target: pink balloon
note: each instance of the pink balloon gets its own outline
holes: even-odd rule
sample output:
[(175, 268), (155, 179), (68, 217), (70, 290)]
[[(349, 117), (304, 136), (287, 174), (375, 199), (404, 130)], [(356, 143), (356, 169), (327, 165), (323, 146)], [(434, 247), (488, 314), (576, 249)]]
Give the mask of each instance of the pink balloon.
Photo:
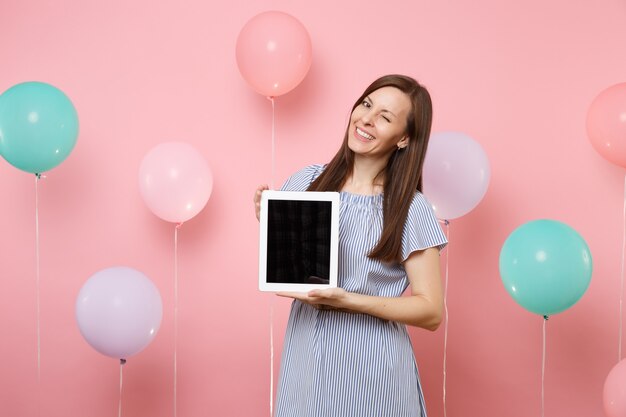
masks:
[(463, 216), (475, 208), (483, 198), (487, 190), (490, 178), (490, 167), (488, 158), (480, 145), (470, 137), (460, 132), (441, 132), (431, 135), (423, 170), (423, 190), (426, 197), (432, 205), (437, 218), (449, 220)]
[(626, 360), (622, 360), (616, 365), (615, 365), (609, 373), (605, 381), (603, 393), (603, 401), (605, 413), (607, 417), (622, 417), (626, 416)]
[(177, 223), (181, 223), (194, 217), (204, 208), (211, 194), (213, 181), (211, 172), (208, 165), (202, 156), (191, 145), (181, 142), (169, 142), (158, 145), (148, 152), (142, 160), (139, 172), (139, 185), (141, 196), (150, 210), (156, 215), (166, 221)]
[(312, 46), (308, 32), (301, 22), (292, 16), (283, 12), (269, 11), (259, 14), (248, 21), (239, 34), (236, 46), (236, 58), (239, 69), (243, 77), (256, 92), (268, 97), (274, 97), (282, 95), (293, 89), (304, 79), (311, 65)]
[(604, 90), (594, 99), (588, 111), (587, 118), (587, 130), (588, 136), (594, 148), (607, 160), (622, 167), (626, 167), (626, 83), (621, 83), (612, 86)]
[(81, 334), (90, 345), (100, 353), (114, 358), (125, 359), (143, 350), (155, 337), (159, 329), (162, 317), (162, 303), (159, 291), (149, 279), (139, 271), (126, 267), (113, 267), (99, 271), (89, 278), (80, 290), (76, 302), (76, 318)]

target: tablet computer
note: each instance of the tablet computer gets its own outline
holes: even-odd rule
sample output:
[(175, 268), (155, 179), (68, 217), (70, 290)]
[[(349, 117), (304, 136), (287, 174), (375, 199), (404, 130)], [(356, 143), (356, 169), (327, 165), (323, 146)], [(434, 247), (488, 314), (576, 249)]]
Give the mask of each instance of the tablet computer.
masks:
[(337, 286), (337, 273), (339, 210), (340, 201), (338, 192), (300, 192), (267, 190), (262, 193), (260, 212), (259, 290), (264, 291), (291, 291), (304, 292), (318, 288), (329, 288)]

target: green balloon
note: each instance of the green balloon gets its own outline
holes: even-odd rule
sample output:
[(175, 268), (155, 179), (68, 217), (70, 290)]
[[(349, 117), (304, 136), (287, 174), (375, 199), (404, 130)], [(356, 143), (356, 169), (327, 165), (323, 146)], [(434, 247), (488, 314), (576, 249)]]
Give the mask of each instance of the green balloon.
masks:
[(536, 220), (524, 224), (512, 232), (505, 242), (500, 252), (499, 267), (501, 277), (506, 289), (516, 302), (529, 311), (546, 316), (561, 312), (571, 307), (581, 298), (588, 288), (592, 274), (592, 257), (586, 242), (574, 229), (564, 223), (552, 220)]
[(12, 165), (21, 170), (32, 173), (42, 173), (55, 167), (65, 160), (75, 146), (78, 133), (78, 119), (76, 110), (67, 96), (54, 86), (40, 82), (25, 82), (11, 87), (0, 96), (0, 155)]

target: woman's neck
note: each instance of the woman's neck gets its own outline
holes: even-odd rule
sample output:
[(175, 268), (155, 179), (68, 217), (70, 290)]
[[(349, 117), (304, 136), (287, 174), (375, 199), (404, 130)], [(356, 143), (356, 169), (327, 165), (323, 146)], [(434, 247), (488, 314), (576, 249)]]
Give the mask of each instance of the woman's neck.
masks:
[(379, 160), (377, 161), (368, 160), (361, 158), (355, 158), (351, 175), (347, 178), (342, 190), (355, 194), (372, 195), (383, 193), (384, 177), (384, 172), (385, 164)]

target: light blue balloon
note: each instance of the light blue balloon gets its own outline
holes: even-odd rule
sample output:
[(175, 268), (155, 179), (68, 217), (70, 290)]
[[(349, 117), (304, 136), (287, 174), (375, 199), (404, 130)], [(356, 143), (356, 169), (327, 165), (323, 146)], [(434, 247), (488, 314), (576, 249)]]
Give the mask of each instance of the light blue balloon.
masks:
[(78, 133), (78, 119), (76, 110), (67, 96), (54, 86), (40, 82), (25, 82), (11, 87), (0, 96), (0, 155), (15, 167), (30, 173), (42, 173), (55, 167), (65, 160), (75, 146)]
[(516, 302), (529, 311), (546, 316), (552, 315), (568, 309), (580, 299), (588, 288), (592, 274), (592, 256), (584, 239), (572, 228), (564, 223), (552, 220), (536, 220), (524, 224), (512, 232), (505, 242), (500, 252), (499, 267), (501, 278), (506, 289)]

